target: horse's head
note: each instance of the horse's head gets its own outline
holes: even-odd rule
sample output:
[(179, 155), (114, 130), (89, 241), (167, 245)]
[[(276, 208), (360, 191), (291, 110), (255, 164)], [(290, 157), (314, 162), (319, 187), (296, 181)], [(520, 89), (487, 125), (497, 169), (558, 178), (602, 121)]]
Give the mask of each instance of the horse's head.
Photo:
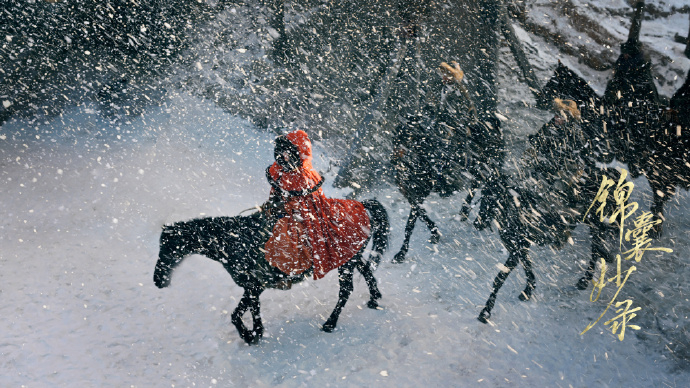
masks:
[(170, 277), (171, 267), (161, 263), (161, 259), (160, 257), (155, 267), (154, 278), (154, 284), (159, 288), (164, 288), (169, 286), (170, 282)]
[[(160, 288), (169, 286), (173, 270), (182, 262), (184, 258), (194, 254), (199, 254), (222, 264), (229, 273), (235, 278), (237, 271), (242, 271), (242, 278), (249, 278), (245, 269), (255, 265), (259, 257), (263, 257), (262, 248), (268, 240), (272, 221), (266, 219), (261, 211), (247, 216), (223, 217), (207, 217), (184, 221), (164, 226), (160, 238), (159, 258), (156, 264), (153, 279), (155, 284)], [(246, 282), (255, 281), (254, 277)]]
[(176, 225), (166, 225), (163, 228), (160, 238), (159, 258), (156, 264), (153, 278), (155, 285), (159, 288), (169, 287), (172, 270), (181, 262), (183, 256), (178, 250), (180, 247), (177, 237), (181, 234), (176, 230)]
[(537, 99), (537, 108), (544, 110), (550, 110), (556, 98), (573, 100), (579, 105), (586, 104), (590, 104), (599, 98), (594, 91), (585, 80), (578, 76), (575, 72), (559, 61), (553, 75), (543, 88)]

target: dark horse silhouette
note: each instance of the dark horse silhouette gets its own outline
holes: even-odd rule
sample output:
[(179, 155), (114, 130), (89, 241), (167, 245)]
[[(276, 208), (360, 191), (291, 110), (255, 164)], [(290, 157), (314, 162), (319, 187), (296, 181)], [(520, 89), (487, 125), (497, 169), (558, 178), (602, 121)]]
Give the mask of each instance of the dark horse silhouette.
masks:
[[(683, 106), (683, 86), (672, 98), (670, 110), (662, 104), (651, 74), (651, 64), (644, 55), (639, 39), (644, 2), (637, 2), (628, 40), (621, 45), (621, 52), (613, 68), (615, 74), (608, 83), (603, 97), (599, 97), (584, 79), (559, 62), (553, 76), (547, 83), (537, 101), (537, 107), (544, 109), (549, 107), (551, 101), (556, 97), (572, 99), (578, 103), (583, 117), (583, 131), (588, 136), (597, 161), (607, 164), (615, 160), (627, 165), (633, 179), (644, 174), (650, 185), (653, 197), (651, 212), (659, 219), (663, 220), (663, 206), (674, 194), (678, 186), (686, 189), (690, 188), (690, 173), (687, 150), (688, 134), (683, 120), (687, 120), (678, 107)], [(662, 231), (662, 224), (658, 223), (652, 231), (649, 237), (658, 237)]]
[(550, 110), (555, 98), (567, 99), (575, 101), (582, 115), (582, 121), (580, 125), (585, 136), (589, 139), (593, 157), (599, 162), (607, 164), (612, 162), (615, 156), (614, 152), (605, 134), (603, 116), (602, 99), (587, 82), (559, 60), (553, 75), (546, 83), (536, 100), (536, 107), (543, 110)]
[[(262, 336), (264, 330), (260, 314), (260, 295), (266, 288), (279, 288), (279, 285), (287, 276), (268, 263), (262, 250), (271, 233), (272, 224), (264, 217), (262, 211), (248, 216), (222, 217), (210, 217), (175, 223), (164, 227), (160, 239), (160, 251), (153, 278), (155, 284), (160, 288), (169, 287), (172, 271), (187, 255), (199, 254), (221, 263), (237, 284), (244, 289), (243, 295), (231, 318), (241, 338), (249, 344), (257, 342)], [(376, 308), (381, 297), (373, 272), (388, 244), (389, 223), (387, 212), (377, 200), (371, 199), (361, 202), (370, 213), (373, 245), (369, 260), (365, 261), (362, 256), (365, 247), (345, 264), (338, 269), (340, 288), (338, 301), (334, 309), (322, 328), (327, 333), (335, 329), (339, 316), (353, 289), (353, 277), (355, 269), (362, 274), (369, 288), (370, 298), (367, 304), (369, 308)], [(251, 312), (253, 323), (252, 330), (247, 329), (241, 319), (247, 310)], [(294, 283), (304, 280), (304, 275), (289, 278)]]
[[(643, 157), (643, 169), (653, 193), (653, 202), (650, 210), (658, 219), (664, 221), (664, 206), (667, 201), (672, 198), (678, 188), (690, 191), (690, 71), (685, 82), (677, 92), (673, 95), (667, 108), (659, 108), (663, 112), (651, 111), (655, 120), (650, 123), (650, 127), (657, 130), (646, 132), (647, 138), (645, 145), (644, 137), (640, 140), (641, 146), (636, 148), (639, 152), (639, 157)], [(659, 237), (663, 231), (663, 223), (658, 223), (652, 230), (651, 237)]]
[[(632, 179), (644, 174), (650, 185), (653, 197), (651, 212), (663, 220), (663, 205), (674, 195), (676, 186), (688, 187), (687, 154), (678, 145), (679, 138), (669, 132), (676, 133), (672, 120), (666, 120), (664, 112), (660, 105), (652, 101), (636, 103), (629, 106), (626, 102), (620, 103), (613, 107), (605, 103), (605, 99), (598, 96), (585, 80), (559, 61), (553, 75), (549, 80), (537, 99), (537, 108), (547, 109), (554, 98), (565, 98), (574, 100), (578, 105), (582, 113), (583, 122), (581, 126), (585, 134), (590, 140), (590, 145), (596, 161), (606, 164), (611, 163), (614, 159), (628, 166)], [(659, 236), (662, 230), (661, 224), (656, 224), (650, 236)], [(619, 85), (623, 81), (617, 80), (609, 85)], [(676, 122), (682, 119), (682, 115), (675, 115)], [(642, 97), (654, 94), (645, 91)], [(651, 128), (659, 128), (653, 132)]]
[[(500, 171), (489, 179), (483, 189), (479, 212), (473, 225), (480, 231), (493, 224), (497, 227), (501, 241), (510, 254), (504, 267), (494, 279), (492, 291), (478, 319), (485, 324), (490, 317), (498, 292), (511, 272), (519, 263), (523, 264), (528, 283), (518, 298), (524, 301), (529, 300), (536, 286), (536, 282), (529, 254), (530, 247), (534, 244), (542, 246), (549, 245), (560, 250), (569, 239), (570, 232), (579, 222), (589, 226), (591, 241), (591, 256), (585, 274), (577, 283), (578, 288), (585, 290), (592, 278), (597, 260), (603, 258), (610, 263), (611, 242), (615, 240), (615, 228), (601, 221), (599, 217), (591, 214), (584, 215), (596, 196), (603, 174), (617, 182), (621, 175), (614, 169), (598, 169), (585, 143), (587, 139), (582, 132), (569, 133), (562, 128), (553, 128), (550, 122), (535, 135), (531, 136), (530, 141), (535, 149), (541, 148), (539, 158), (551, 158), (552, 168), (537, 164), (539, 171), (530, 172), (521, 171), (518, 179), (522, 184), (512, 184), (508, 176)], [(573, 164), (573, 160), (578, 164), (576, 175), (560, 174), (557, 169), (568, 163)], [(558, 145), (572, 144), (572, 148), (564, 147), (559, 149)], [(604, 211), (611, 212), (610, 202)], [(554, 212), (554, 203), (561, 208)]]
[(442, 197), (448, 197), (462, 188), (464, 182), (469, 180), (469, 187), (460, 216), (465, 220), (469, 214), (471, 203), (477, 190), (485, 179), (502, 163), (504, 146), (499, 120), (493, 116), (480, 121), (468, 123), (466, 129), (451, 131), (452, 135), (444, 141), (433, 142), (430, 132), (434, 130), (433, 125), (424, 125), (423, 120), (413, 119), (397, 127), (396, 150), (391, 160), (395, 175), (396, 184), (410, 206), (410, 212), (406, 224), (403, 244), (394, 257), (393, 262), (402, 264), (409, 249), (409, 242), (417, 219), (422, 219), (431, 233), (430, 243), (437, 244), (441, 235), (436, 225), (421, 205), (431, 193), (436, 192)]
[[(663, 206), (674, 194), (677, 186), (687, 189), (690, 183), (690, 173), (687, 165), (688, 157), (687, 148), (678, 145), (687, 143), (688, 131), (677, 130), (675, 126), (687, 127), (682, 122), (683, 114), (669, 115), (662, 106), (653, 101), (645, 103), (625, 104), (612, 107), (606, 104), (583, 79), (566, 66), (559, 62), (553, 76), (547, 83), (537, 101), (540, 108), (546, 107), (555, 97), (572, 99), (577, 102), (581, 110), (583, 119), (582, 129), (590, 140), (591, 147), (597, 161), (606, 164), (611, 163), (614, 159), (627, 165), (633, 179), (643, 174), (649, 182), (653, 197), (651, 212), (663, 220)], [(662, 224), (656, 224), (650, 236), (655, 238), (662, 233)]]

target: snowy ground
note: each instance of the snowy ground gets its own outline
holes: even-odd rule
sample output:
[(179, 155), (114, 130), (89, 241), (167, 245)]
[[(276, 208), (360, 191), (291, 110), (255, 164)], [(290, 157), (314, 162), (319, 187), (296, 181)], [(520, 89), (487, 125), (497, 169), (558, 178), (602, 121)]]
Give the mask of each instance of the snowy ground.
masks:
[[(628, 332), (622, 342), (601, 322), (583, 336), (579, 333), (602, 313), (612, 294), (605, 290), (599, 302), (589, 302), (589, 292), (574, 289), (588, 259), (589, 241), (585, 228), (577, 227), (573, 244), (556, 253), (544, 247), (531, 250), (538, 281), (534, 299), (526, 303), (516, 299), (526, 280), (521, 268), (512, 273), (500, 293), (490, 325), (475, 320), (490, 292), (491, 282), (507, 256), (495, 232), (477, 232), (470, 224), (456, 220), (463, 196), (442, 199), (432, 195), (425, 205), (444, 235), (436, 247), (427, 243), (428, 232), (417, 226), (406, 264), (389, 263), (402, 241), (403, 226), (409, 209), (396, 189), (382, 184), (366, 197), (377, 197), (388, 210), (392, 224), (392, 245), (376, 273), (383, 295), (381, 311), (366, 309), (367, 291), (361, 276), (333, 334), (318, 330), (337, 301), (337, 278), (334, 272), (317, 282), (307, 280), (288, 291), (268, 290), (262, 296), (262, 315), (267, 332), (259, 345), (247, 346), (238, 336), (228, 317), (243, 294), (220, 265), (200, 256), (189, 257), (176, 271), (170, 288), (159, 290), (152, 283), (161, 225), (204, 215), (235, 215), (264, 201), (269, 190), (263, 171), (272, 160), (272, 135), (172, 86), (156, 108), (146, 108), (144, 116), (123, 122), (109, 122), (89, 104), (67, 110), (60, 117), (11, 120), (0, 127), (0, 311), (0, 387), (11, 387), (372, 386), (449, 386), (612, 387), (687, 386), (690, 379), (690, 301), (690, 264), (690, 193), (681, 190), (667, 205), (666, 234), (654, 245), (673, 248), (673, 253), (647, 254), (621, 292), (642, 308), (634, 320), (642, 329)], [(499, 96), (507, 139), (515, 157), (529, 131), (534, 131), (549, 118), (528, 108), (531, 96), (503, 48)], [(548, 79), (557, 58), (575, 67), (601, 92), (610, 73), (588, 70), (541, 39), (518, 29), (540, 80)], [(669, 15), (670, 23), (653, 22), (663, 39), (655, 37), (651, 27), (643, 29), (643, 42), (658, 47), (674, 32), (687, 33), (687, 15)], [(680, 78), (659, 87), (667, 97), (680, 85), (690, 62), (680, 57), (681, 45), (670, 43), (668, 49)], [(334, 175), (329, 151), (316, 142), (315, 166), (332, 182)], [(650, 205), (649, 184), (638, 178), (634, 198), (645, 211)], [(327, 196), (342, 197), (348, 193), (325, 185)], [(626, 27), (609, 27), (620, 38)]]
[[(0, 387), (135, 386), (139, 387), (202, 386), (606, 386), (687, 386), (690, 374), (659, 339), (662, 335), (655, 326), (642, 326), (639, 336), (630, 330), (622, 343), (601, 323), (583, 336), (579, 333), (604, 310), (605, 304), (588, 302), (588, 292), (576, 292), (573, 286), (580, 275), (588, 247), (585, 231), (577, 228), (574, 245), (556, 253), (541, 248), (533, 251), (538, 284), (535, 300), (525, 303), (516, 298), (525, 281), (521, 270), (510, 276), (499, 296), (491, 325), (480, 324), (476, 319), (505, 253), (495, 233), (475, 231), (469, 224), (455, 220), (461, 196), (444, 199), (432, 196), (426, 205), (439, 224), (444, 237), (436, 249), (425, 241), (429, 234), (420, 227), (414, 235), (407, 264), (391, 265), (390, 258), (401, 242), (403, 223), (408, 210), (395, 188), (381, 186), (373, 193), (388, 209), (392, 222), (392, 247), (376, 273), (383, 295), (382, 310), (366, 309), (367, 290), (360, 276), (334, 334), (318, 330), (336, 302), (338, 280), (333, 272), (318, 282), (307, 281), (288, 291), (267, 290), (262, 296), (262, 313), (267, 333), (257, 346), (248, 346), (239, 338), (228, 317), (243, 293), (218, 264), (199, 256), (190, 257), (177, 269), (170, 289), (158, 290), (152, 281), (161, 224), (206, 215), (233, 215), (264, 201), (269, 188), (262, 171), (271, 161), (272, 136), (220, 111), (204, 100), (170, 93), (163, 106), (127, 123), (109, 124), (87, 108), (76, 108), (55, 119), (10, 122), (0, 128), (0, 214), (5, 215), (0, 222), (0, 315)], [(688, 192), (682, 192), (669, 208), (668, 234), (659, 244), (673, 244), (674, 253), (662, 255), (681, 273), (689, 272), (684, 263), (690, 250)], [(644, 280), (655, 258), (650, 254), (633, 276)], [(319, 153), (314, 164), (332, 179), (327, 158)], [(677, 296), (661, 277), (655, 289)], [(668, 301), (665, 308), (688, 306), (687, 299)], [(327, 195), (344, 196), (329, 186)], [(654, 314), (652, 308), (643, 308), (639, 315)], [(635, 190), (649, 190), (642, 181)]]

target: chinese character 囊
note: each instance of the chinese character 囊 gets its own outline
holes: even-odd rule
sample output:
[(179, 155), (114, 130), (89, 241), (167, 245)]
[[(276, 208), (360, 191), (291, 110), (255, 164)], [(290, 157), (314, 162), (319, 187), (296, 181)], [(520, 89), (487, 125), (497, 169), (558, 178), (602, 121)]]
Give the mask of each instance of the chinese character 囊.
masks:
[(625, 236), (625, 241), (631, 241), (632, 237), (633, 247), (627, 251), (622, 253), (627, 255), (624, 260), (634, 259), (636, 262), (640, 262), (645, 251), (656, 251), (673, 252), (673, 249), (658, 247), (650, 247), (651, 243), (651, 238), (648, 237), (649, 230), (655, 225), (662, 222), (659, 220), (652, 220), (653, 214), (645, 211), (638, 217), (634, 221), (634, 229), (626, 231)]

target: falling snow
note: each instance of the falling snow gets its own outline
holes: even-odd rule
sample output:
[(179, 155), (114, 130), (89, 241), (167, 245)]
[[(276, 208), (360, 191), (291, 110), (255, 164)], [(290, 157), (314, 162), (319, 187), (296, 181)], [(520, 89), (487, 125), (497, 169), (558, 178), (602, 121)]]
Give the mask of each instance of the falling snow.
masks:
[[(152, 280), (162, 225), (198, 217), (245, 214), (268, 199), (265, 169), (273, 160), (273, 138), (283, 129), (305, 127), (314, 141), (314, 166), (326, 179), (326, 196), (345, 198), (353, 189), (332, 187), (358, 121), (364, 117), (381, 67), (388, 64), (396, 36), (384, 25), (374, 26), (391, 40), (364, 44), (376, 34), (358, 29), (348, 14), (329, 15), (326, 2), (312, 1), (286, 7), (287, 33), (301, 38), (288, 72), (269, 58), (271, 44), (281, 36), (257, 0), (225, 7), (223, 1), (199, 2), (181, 10), (164, 8), (154, 17), (142, 10), (102, 6), (92, 16), (68, 10), (68, 1), (30, 2), (43, 15), (59, 10), (81, 21), (82, 31), (47, 17), (48, 36), (26, 26), (0, 30), (0, 102), (0, 268), (0, 334), (0, 386), (136, 386), (140, 387), (201, 386), (574, 386), (684, 387), (690, 379), (690, 288), (686, 280), (690, 275), (690, 193), (681, 189), (666, 203), (665, 233), (654, 245), (672, 248), (674, 253), (647, 254), (621, 292), (642, 308), (634, 321), (642, 330), (629, 332), (622, 342), (602, 322), (584, 335), (579, 333), (605, 309), (604, 302), (590, 302), (590, 292), (574, 288), (588, 261), (589, 239), (586, 227), (578, 226), (562, 251), (540, 246), (531, 249), (538, 286), (529, 302), (517, 300), (526, 280), (519, 268), (505, 281), (489, 324), (479, 323), (478, 315), (508, 254), (495, 230), (476, 231), (471, 223), (458, 220), (464, 194), (444, 198), (432, 193), (423, 206), (440, 227), (441, 242), (430, 245), (428, 230), (417, 224), (405, 264), (390, 263), (401, 241), (409, 207), (388, 174), (379, 171), (375, 182), (364, 186), (360, 199), (377, 197), (391, 216), (391, 245), (375, 273), (383, 296), (378, 309), (367, 309), (368, 290), (362, 278), (356, 275), (354, 291), (333, 334), (319, 330), (338, 298), (338, 280), (335, 271), (318, 281), (306, 280), (288, 291), (268, 290), (261, 295), (264, 338), (252, 347), (242, 342), (229, 318), (243, 293), (219, 264), (200, 256), (190, 256), (177, 268), (170, 287), (158, 290)], [(563, 14), (562, 2), (539, 1), (528, 4), (525, 24), (514, 25), (540, 81), (546, 81), (559, 59), (579, 72), (601, 95), (612, 72), (591, 67), (615, 59), (628, 30), (628, 1), (569, 2), (580, 16), (598, 20), (600, 42), (577, 30)], [(669, 98), (684, 82), (690, 63), (673, 36), (688, 34), (688, 7), (682, 0), (652, 0), (657, 12), (643, 22), (642, 43), (649, 49), (660, 94)], [(508, 164), (517, 162), (528, 137), (551, 118), (538, 109), (504, 41), (499, 49), (497, 107), (509, 149)], [(374, 161), (386, 157), (391, 149), (383, 126), (365, 150)], [(652, 194), (648, 182), (640, 176), (631, 199), (649, 210)], [(126, 33), (99, 38), (108, 18), (129, 26)], [(325, 38), (324, 21), (349, 28)], [(566, 40), (550, 41), (548, 31), (559, 31)], [(337, 66), (350, 53), (354, 56), (346, 69)], [(354, 47), (351, 52), (332, 44), (337, 42)], [(378, 23), (385, 9), (371, 19)], [(0, 9), (3, 18), (13, 15)]]

